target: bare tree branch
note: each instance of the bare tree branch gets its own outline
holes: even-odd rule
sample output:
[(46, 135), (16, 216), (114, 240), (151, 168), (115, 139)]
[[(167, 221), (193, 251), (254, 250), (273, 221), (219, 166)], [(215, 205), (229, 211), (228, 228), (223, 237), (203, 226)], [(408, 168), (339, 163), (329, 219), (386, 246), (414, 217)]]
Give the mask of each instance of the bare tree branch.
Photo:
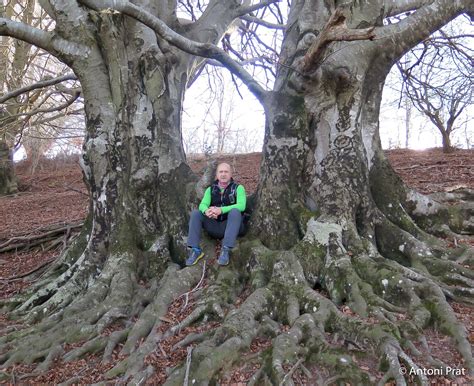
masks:
[[(472, 105), (472, 69), (465, 76), (461, 70), (460, 65), (456, 63), (459, 59), (453, 56), (457, 49), (456, 42), (445, 39), (443, 45), (433, 39), (426, 39), (421, 48), (412, 50), (410, 54), (406, 56), (402, 64), (399, 60), (396, 65), (402, 77), (405, 92), (414, 107), (428, 118), (439, 131), (442, 136), (444, 151), (452, 151), (450, 134), (461, 126), (456, 121), (461, 115), (467, 106)], [(438, 62), (440, 57), (444, 58), (449, 57), (449, 63), (440, 67)], [(446, 36), (445, 32), (440, 31), (441, 36)], [(465, 65), (470, 68), (471, 60)], [(464, 57), (460, 60), (467, 61)]]
[(0, 18), (0, 35), (4, 36), (8, 36), (22, 40), (42, 48), (48, 51), (52, 51), (52, 44), (51, 42), (53, 35), (52, 33), (37, 29), (23, 23), (4, 18)]
[(60, 136), (40, 136), (28, 134), (28, 137), (31, 138), (45, 140), (52, 140), (71, 139), (84, 138), (84, 135), (78, 135)]
[[(19, 113), (15, 115), (7, 117), (8, 119), (20, 117), (23, 117), (23, 119), (27, 120), (31, 117), (37, 114), (41, 114), (50, 113), (63, 110), (73, 104), (79, 97), (81, 93), (76, 93), (75, 95), (68, 99), (64, 103), (52, 107), (44, 108), (39, 108), (23, 113)], [(57, 119), (57, 116), (52, 119), (51, 120)], [(74, 112), (70, 112), (71, 115)], [(48, 117), (49, 119), (54, 117)], [(44, 124), (44, 121), (40, 122)], [(67, 113), (63, 115), (68, 115)], [(82, 109), (79, 110), (82, 111)]]
[[(34, 121), (31, 125), (31, 126), (45, 124), (53, 121), (57, 119), (62, 117), (74, 115), (78, 115), (83, 116), (84, 112), (84, 108), (81, 108), (65, 112), (61, 112), (53, 116), (48, 117), (37, 121)], [(65, 106), (63, 104), (62, 108), (64, 109)], [(57, 110), (60, 111), (62, 110)]]
[(241, 16), (245, 15), (274, 3), (280, 2), (280, 0), (265, 0), (261, 2), (250, 6), (244, 7), (246, 6), (241, 6), (237, 11), (237, 16)]
[(138, 7), (126, 0), (104, 0), (99, 2), (91, 0), (77, 0), (81, 3), (97, 11), (108, 12), (112, 10), (121, 12), (139, 21), (152, 29), (165, 40), (187, 53), (198, 56), (215, 59), (222, 63), (226, 68), (242, 80), (261, 103), (265, 103), (267, 93), (249, 73), (223, 50), (213, 44), (196, 42), (179, 34), (166, 25), (163, 21), (143, 9)]
[(41, 48), (50, 53), (56, 56), (60, 56), (62, 54), (75, 55), (79, 56), (84, 55), (85, 51), (84, 47), (81, 47), (75, 43), (70, 42), (58, 36), (54, 33), (35, 28), (23, 23), (4, 18), (0, 18), (0, 35), (5, 36), (9, 36), (26, 42)]
[(286, 27), (286, 25), (282, 24), (271, 23), (260, 18), (248, 15), (245, 15), (241, 17), (241, 19), (254, 23), (258, 24), (270, 29), (277, 29), (284, 30)]
[(60, 83), (69, 80), (77, 80), (77, 77), (73, 74), (66, 74), (68, 75), (61, 76), (56, 78), (48, 79), (17, 89), (5, 94), (0, 97), (0, 103), (3, 103), (8, 100), (16, 97), (24, 93), (37, 89), (46, 87)]
[(63, 103), (63, 104), (55, 106), (50, 108), (34, 110), (33, 111), (28, 113), (27, 115), (30, 116), (34, 114), (41, 113), (48, 113), (58, 111), (60, 111), (68, 107), (74, 103), (79, 97), (81, 93), (77, 93)]

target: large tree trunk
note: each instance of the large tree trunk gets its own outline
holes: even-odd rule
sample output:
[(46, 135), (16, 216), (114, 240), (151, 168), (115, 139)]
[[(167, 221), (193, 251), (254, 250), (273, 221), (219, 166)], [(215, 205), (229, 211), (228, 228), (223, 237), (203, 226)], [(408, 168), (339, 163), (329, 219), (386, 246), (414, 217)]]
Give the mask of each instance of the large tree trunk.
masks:
[[(13, 144), (14, 140), (21, 131), (13, 125), (13, 130), (11, 125), (15, 122), (15, 116), (21, 111), (21, 105), (17, 103), (10, 103), (13, 101), (9, 101), (0, 108), (1, 133), (0, 138), (0, 195), (12, 194), (17, 192), (17, 182), (13, 162)], [(14, 53), (10, 52), (9, 47), (9, 38), (1, 35), (0, 40), (0, 66), (1, 70), (0, 79), (0, 93), (20, 87), (27, 67), (28, 60), (28, 55), (31, 45), (19, 40), (14, 41)], [(25, 23), (31, 22), (33, 15), (33, 11), (35, 4), (35, 0), (28, 0), (24, 6), (24, 11), (22, 19)], [(9, 2), (3, 3), (0, 6), (0, 17), (6, 17), (10, 18), (15, 14), (14, 3)]]
[[(443, 332), (453, 337), (468, 367), (473, 369), (474, 363), (465, 331), (456, 320), (447, 299), (472, 300), (463, 296), (473, 292), (470, 284), (462, 290), (453, 285), (457, 281), (449, 272), (461, 270), (467, 279), (473, 277), (473, 272), (458, 264), (472, 258), (472, 250), (450, 251), (444, 243), (430, 234), (453, 237), (455, 232), (472, 232), (472, 206), (448, 209), (439, 203), (408, 189), (396, 175), (383, 154), (379, 134), (379, 112), (384, 79), (403, 49), (393, 41), (335, 43), (321, 55), (319, 62), (305, 73), (300, 69), (304, 67), (306, 49), (324, 34), (323, 27), (332, 11), (320, 2), (301, 2), (301, 8), (293, 7), (289, 22), (292, 27), (284, 40), (282, 61), (267, 116), (265, 144), (253, 231), (269, 249), (292, 249), (292, 259), (299, 261), (308, 285), (325, 289), (335, 304), (346, 304), (359, 315), (384, 319), (379, 310), (404, 310), (409, 316), (414, 335), (402, 330), (401, 335), (413, 340), (434, 318), (444, 325)], [(354, 5), (348, 18), (351, 25), (378, 26), (380, 22), (378, 14)], [(402, 347), (393, 341), (384, 347), (380, 346), (378, 355), (395, 358), (404, 356)], [(284, 296), (298, 298), (298, 293), (288, 286)], [(398, 381), (395, 361), (391, 376)], [(325, 362), (328, 358), (321, 352), (320, 361)], [(298, 277), (296, 269), (290, 276)], [(276, 261), (286, 261), (279, 256)]]
[(13, 155), (8, 145), (5, 141), (0, 141), (0, 195), (7, 195), (15, 193), (18, 191), (16, 177), (14, 172)]
[[(92, 45), (89, 56), (73, 62), (72, 67), (81, 82), (85, 101), (87, 133), (85, 138), (82, 165), (85, 181), (90, 192), (90, 227), (87, 231), (89, 241), (85, 249), (75, 256), (76, 262), (64, 275), (64, 286), (58, 290), (47, 287), (23, 305), (25, 309), (40, 305), (43, 311), (60, 309), (70, 302), (79, 290), (83, 291), (84, 283), (93, 283), (104, 269), (120, 270), (124, 260), (133, 267), (136, 275), (150, 277), (162, 275), (168, 259), (178, 262), (182, 259), (184, 248), (184, 233), (188, 209), (189, 193), (187, 186), (194, 178), (186, 162), (181, 139), (181, 106), (187, 78), (187, 58), (175, 48), (163, 53), (156, 42), (156, 36), (145, 27), (119, 16), (105, 15), (97, 15), (96, 23), (102, 43), (101, 49)], [(136, 291), (134, 280), (130, 280), (128, 291)], [(161, 250), (156, 255), (149, 252), (152, 246)], [(51, 286), (57, 288), (57, 283), (53, 282)]]
[[(365, 228), (364, 224), (372, 221), (373, 214), (370, 209), (369, 172), (374, 154), (381, 146), (373, 139), (378, 126), (378, 111), (385, 72), (391, 65), (389, 60), (382, 64), (375, 45), (369, 46), (362, 50), (360, 42), (350, 44), (346, 43), (319, 66), (303, 77), (286, 66), (300, 66), (303, 59), (296, 49), (307, 49), (317, 39), (316, 35), (322, 32), (317, 30), (315, 34), (305, 32), (305, 40), (299, 33), (291, 33), (287, 36), (283, 50), (285, 65), (278, 74), (272, 106), (267, 113), (266, 138), (256, 221), (257, 227), (262, 233), (261, 240), (267, 240), (270, 247), (288, 247), (304, 236), (307, 220), (315, 216), (352, 227), (357, 220), (359, 229)], [(309, 2), (304, 5), (305, 10), (312, 6), (318, 10), (308, 14), (308, 20), (301, 20), (300, 31), (305, 31), (305, 25), (312, 22), (322, 28), (330, 13), (328, 8), (316, 1), (310, 7)], [(283, 219), (288, 223), (284, 233), (290, 237), (288, 241), (277, 233)], [(279, 107), (283, 98), (289, 108), (282, 111)]]

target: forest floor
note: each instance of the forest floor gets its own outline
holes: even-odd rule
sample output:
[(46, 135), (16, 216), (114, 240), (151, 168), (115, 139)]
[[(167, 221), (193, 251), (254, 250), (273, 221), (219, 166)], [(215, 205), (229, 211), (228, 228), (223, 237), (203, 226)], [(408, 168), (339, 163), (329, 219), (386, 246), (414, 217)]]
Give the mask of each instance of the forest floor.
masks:
[[(42, 160), (34, 174), (29, 172), (30, 165), (25, 161), (16, 165), (16, 172), (19, 178), (19, 194), (0, 198), (0, 298), (9, 298), (31, 284), (26, 278), (30, 273), (44, 270), (61, 252), (78, 229), (88, 210), (88, 196), (76, 157), (59, 160)], [(455, 190), (459, 188), (474, 188), (474, 150), (458, 150), (450, 154), (444, 154), (439, 148), (424, 151), (392, 150), (386, 153), (396, 171), (408, 185), (424, 193)], [(101, 365), (99, 356), (89, 355), (83, 359), (68, 363), (58, 361), (52, 369), (45, 373), (32, 377), (27, 375), (33, 370), (34, 365), (21, 365), (11, 369), (12, 383), (59, 383), (79, 374), (79, 383), (93, 383), (103, 380), (102, 374), (115, 364)], [(210, 325), (184, 329), (177, 335), (161, 343), (160, 349), (146, 359), (157, 369), (152, 383), (162, 383), (166, 378), (165, 369), (173, 366), (186, 358), (186, 349), (173, 349), (173, 345), (187, 334), (215, 326)], [(245, 186), (248, 193), (255, 192), (258, 181), (261, 153), (242, 155), (224, 155), (218, 160), (229, 162), (235, 169), (234, 178)], [(452, 367), (457, 367), (461, 360), (450, 340), (433, 328), (427, 335), (433, 356), (443, 360)], [(474, 308), (453, 302), (453, 309), (469, 331), (471, 343), (474, 343)], [(221, 380), (221, 384), (243, 384), (256, 369), (244, 366)], [(170, 308), (166, 320), (172, 325), (183, 319), (192, 310), (189, 305), (184, 313), (178, 299)], [(472, 384), (473, 380), (466, 377), (449, 378), (429, 377), (435, 384)], [(200, 172), (207, 162), (203, 156), (193, 156), (190, 163), (195, 172)], [(264, 350), (271, 342), (258, 340), (252, 344), (249, 354)], [(5, 327), (14, 324), (4, 315), (0, 314), (0, 337)], [(31, 247), (37, 238), (43, 237), (50, 233), (50, 240), (38, 246)], [(295, 372), (293, 378), (296, 384), (312, 383)], [(372, 369), (372, 364), (362, 364), (377, 378), (377, 369)], [(67, 232), (56, 233), (61, 226), (67, 228)], [(466, 240), (449, 240), (455, 244)], [(350, 309), (342, 310), (351, 315)]]

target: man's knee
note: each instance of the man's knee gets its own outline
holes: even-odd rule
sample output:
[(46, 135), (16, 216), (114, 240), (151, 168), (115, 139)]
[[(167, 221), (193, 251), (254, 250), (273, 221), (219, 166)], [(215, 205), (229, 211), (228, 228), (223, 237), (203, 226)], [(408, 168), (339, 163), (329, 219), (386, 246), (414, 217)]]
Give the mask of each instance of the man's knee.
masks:
[(241, 212), (237, 209), (233, 208), (235, 209), (231, 209), (228, 213), (228, 218), (240, 218), (242, 217)]
[(194, 218), (199, 218), (203, 215), (202, 214), (199, 210), (194, 210), (191, 212), (191, 216), (189, 217)]

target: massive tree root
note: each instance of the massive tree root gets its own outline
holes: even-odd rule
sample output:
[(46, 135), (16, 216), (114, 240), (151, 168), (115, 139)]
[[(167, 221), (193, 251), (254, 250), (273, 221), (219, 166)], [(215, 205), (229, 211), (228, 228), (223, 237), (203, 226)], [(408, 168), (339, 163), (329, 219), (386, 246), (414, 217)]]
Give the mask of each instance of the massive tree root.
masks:
[[(84, 344), (64, 355), (64, 360), (72, 360), (90, 352), (104, 352), (103, 357), (104, 361), (110, 360), (112, 352), (119, 343), (123, 343), (122, 354), (127, 355), (135, 351), (141, 339), (150, 338), (150, 334), (161, 323), (160, 318), (166, 314), (169, 305), (174, 299), (190, 290), (201, 279), (201, 268), (197, 266), (182, 271), (178, 264), (170, 264), (162, 277), (151, 278), (145, 283), (143, 278), (136, 280), (140, 274), (133, 254), (125, 252), (109, 257), (100, 276), (87, 290), (82, 296), (77, 296), (81, 289), (71, 289), (72, 279), (61, 288), (60, 283), (69, 271), (64, 272), (59, 278), (47, 284), (43, 292), (54, 286), (60, 287), (49, 299), (40, 304), (40, 299), (45, 293), (32, 297), (17, 310), (15, 315), (22, 315), (26, 311), (27, 321), (42, 320), (38, 323), (19, 331), (6, 331), (0, 341), (2, 345), (2, 354), (0, 358), (4, 368), (17, 363), (39, 363), (35, 373), (47, 370), (54, 360), (64, 354), (64, 345), (80, 342)], [(109, 335), (104, 334), (105, 329), (114, 325), (116, 331)], [(79, 257), (75, 264), (81, 262)]]
[[(419, 353), (412, 342), (416, 341), (425, 342), (423, 331), (428, 325), (437, 325), (440, 330), (452, 338), (464, 361), (464, 367), (472, 372), (474, 367), (471, 351), (464, 326), (457, 321), (442, 289), (445, 281), (449, 282), (449, 275), (436, 277), (429, 273), (429, 266), (424, 272), (404, 266), (391, 259), (384, 258), (371, 243), (366, 244), (366, 252), (351, 253), (343, 247), (342, 228), (337, 224), (311, 222), (305, 238), (289, 252), (273, 252), (251, 243), (242, 247), (240, 257), (249, 256), (249, 283), (255, 291), (239, 307), (230, 311), (212, 338), (194, 347), (190, 366), (177, 369), (168, 380), (168, 384), (182, 384), (185, 374), (192, 383), (202, 383), (221, 377), (241, 360), (241, 355), (248, 350), (253, 340), (264, 337), (272, 339), (272, 346), (252, 359), (260, 367), (250, 382), (267, 380), (273, 384), (292, 383), (289, 368), (303, 366), (317, 384), (343, 381), (366, 384), (376, 381), (355, 363), (353, 355), (370, 355), (380, 359), (380, 368), (385, 372), (380, 384), (392, 379), (398, 384), (406, 384), (403, 376), (405, 367), (414, 369), (421, 383), (427, 381), (423, 372), (418, 369), (416, 357)], [(330, 376), (326, 380), (306, 369), (315, 365), (328, 369)], [(319, 272), (305, 263), (310, 252), (315, 259), (322, 255)], [(356, 319), (343, 313), (335, 304), (345, 304), (359, 315)], [(328, 289), (329, 299), (314, 289), (315, 285)], [(441, 368), (449, 366), (430, 357), (431, 365)], [(459, 275), (472, 276), (474, 271), (464, 268)], [(457, 300), (471, 300), (468, 296), (458, 296)], [(444, 264), (445, 260), (437, 259), (436, 263)]]

